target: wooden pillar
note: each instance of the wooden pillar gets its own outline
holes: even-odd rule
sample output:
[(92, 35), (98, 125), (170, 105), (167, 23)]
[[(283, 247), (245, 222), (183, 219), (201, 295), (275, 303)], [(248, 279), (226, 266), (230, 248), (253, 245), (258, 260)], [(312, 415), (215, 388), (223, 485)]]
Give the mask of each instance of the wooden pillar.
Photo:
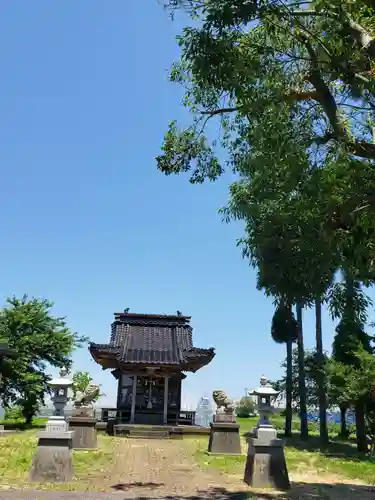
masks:
[(164, 403), (163, 420), (163, 424), (166, 425), (167, 425), (168, 421), (168, 392), (169, 394), (168, 388), (169, 382), (169, 378), (167, 375), (164, 380), (165, 380), (164, 387)]
[(122, 373), (120, 373), (118, 379), (118, 384), (117, 399), (117, 403), (116, 407), (118, 411), (119, 410), (121, 406), (122, 385), (123, 376)]
[(133, 425), (135, 418), (135, 409), (136, 399), (137, 379), (137, 375), (133, 375), (133, 380), (132, 395), (131, 410), (130, 423), (132, 423)]

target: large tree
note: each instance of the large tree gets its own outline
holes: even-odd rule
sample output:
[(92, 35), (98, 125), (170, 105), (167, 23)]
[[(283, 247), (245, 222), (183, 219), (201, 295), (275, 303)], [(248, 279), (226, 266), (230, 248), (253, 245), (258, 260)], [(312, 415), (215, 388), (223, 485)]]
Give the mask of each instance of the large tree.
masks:
[(285, 385), (284, 390), (285, 388), (286, 411), (285, 416), (285, 436), (292, 436), (292, 423), (293, 411), (292, 407), (293, 403), (293, 361), (292, 356), (293, 348), (293, 344), (298, 338), (298, 325), (292, 311), (292, 307), (288, 304), (280, 303), (277, 306), (272, 319), (271, 331), (271, 335), (274, 341), (278, 343), (284, 343), (286, 346), (286, 359), (285, 366), (286, 370)]
[[(319, 301), (331, 283), (333, 274), (345, 264), (354, 269), (357, 280), (370, 283), (374, 280), (375, 190), (375, 147), (373, 130), (375, 98), (374, 63), (375, 57), (373, 1), (345, 0), (298, 2), (286, 0), (169, 0), (168, 5), (174, 10), (182, 8), (191, 14), (193, 21), (178, 38), (182, 56), (172, 69), (171, 80), (184, 86), (186, 92), (184, 103), (192, 113), (192, 124), (181, 130), (176, 122), (171, 123), (163, 145), (163, 154), (157, 158), (159, 169), (167, 174), (191, 171), (191, 183), (217, 179), (227, 167), (241, 178), (231, 189), (232, 212), (247, 223), (245, 250), (259, 273), (261, 286), (275, 296), (282, 296), (300, 305)], [(207, 126), (216, 120), (220, 123), (212, 141)], [(318, 304), (317, 313), (317, 348), (322, 352)], [(320, 380), (321, 408), (324, 412), (324, 378)], [(273, 264), (277, 272), (263, 271)], [(320, 435), (327, 438), (323, 426)]]
[[(304, 362), (305, 363), (307, 398), (306, 403), (309, 411), (316, 411), (319, 406), (319, 391), (318, 384), (319, 378), (320, 362), (318, 359), (316, 350), (306, 350)], [(299, 377), (299, 368), (298, 349), (294, 348), (292, 351), (291, 376), (291, 387), (292, 411), (300, 413)], [(287, 380), (285, 376), (278, 380), (273, 382), (273, 386), (282, 392), (280, 394), (280, 399), (286, 399)], [(323, 369), (326, 373), (326, 366), (330, 359), (324, 352), (324, 362)], [(282, 368), (287, 368), (288, 362), (286, 357), (282, 364)], [(333, 400), (329, 401), (331, 406), (336, 402)]]
[(356, 358), (356, 362), (349, 364), (338, 361), (333, 358), (328, 365), (330, 385), (335, 388), (335, 396), (338, 402), (342, 402), (346, 405), (353, 407), (357, 413), (359, 407), (364, 416), (364, 428), (360, 430), (363, 435), (358, 436), (357, 430), (358, 446), (358, 451), (365, 453), (368, 451), (367, 435), (371, 437), (372, 443), (371, 451), (374, 452), (375, 446), (375, 356), (358, 344), (358, 350), (351, 353), (353, 360)]
[(48, 382), (51, 378), (49, 371), (50, 367), (70, 367), (72, 362), (72, 352), (86, 341), (84, 337), (71, 331), (68, 327), (64, 318), (53, 316), (51, 309), (53, 304), (47, 300), (34, 298), (29, 299), (26, 295), (21, 298), (8, 298), (6, 305), (0, 312), (0, 336), (6, 338), (11, 348), (15, 350), (17, 354), (13, 360), (3, 360), (0, 369), (3, 376), (0, 393), (6, 406), (11, 404), (20, 406), (27, 423), (30, 423), (37, 410), (44, 402), (45, 395), (48, 391)]
[[(189, 68), (195, 75), (199, 73), (211, 83), (220, 78), (221, 82), (231, 83), (234, 93), (227, 96), (238, 110), (260, 97), (256, 90), (267, 80), (270, 100), (279, 100), (287, 105), (291, 103), (303, 108), (317, 125), (315, 132), (310, 137), (311, 144), (328, 145), (334, 140), (334, 147), (342, 147), (346, 152), (365, 159), (375, 159), (375, 145), (372, 139), (372, 130), (375, 88), (374, 83), (375, 48), (374, 36), (375, 26), (373, 0), (312, 0), (308, 2), (289, 0), (171, 0), (166, 4), (173, 9), (182, 8), (200, 22), (198, 28), (187, 28), (181, 40), (184, 52), (195, 55), (195, 67)], [(244, 83), (248, 85), (248, 93), (240, 95), (237, 91)], [(295, 80), (280, 80), (283, 73), (295, 76)], [(272, 74), (265, 73), (270, 66), (277, 70)], [(227, 106), (223, 113), (235, 111)]]
[[(364, 292), (359, 282), (354, 279), (352, 274), (347, 270), (344, 274), (344, 281), (336, 283), (331, 292), (330, 297), (330, 308), (333, 319), (340, 319), (336, 329), (336, 333), (333, 343), (332, 356), (335, 361), (345, 366), (354, 373), (363, 369), (360, 365), (362, 360), (366, 359), (364, 356), (360, 357), (356, 354), (359, 349), (363, 350), (373, 357), (373, 349), (371, 343), (372, 337), (366, 333), (365, 329), (367, 321), (368, 309), (371, 303), (371, 301)], [(359, 451), (363, 452), (367, 451), (366, 428), (366, 402), (363, 397), (358, 397), (355, 401), (357, 444)], [(349, 402), (341, 395), (346, 393), (340, 389), (339, 383), (335, 385), (336, 391), (341, 392), (340, 402), (340, 406), (342, 418), (342, 435), (345, 431), (345, 414)]]
[[(294, 161), (297, 149), (308, 157), (311, 168), (326, 167), (316, 174), (320, 181), (319, 195), (325, 229), (325, 237), (332, 245), (331, 251), (341, 255), (346, 248), (357, 248), (353, 257), (363, 277), (373, 276), (375, 259), (372, 243), (375, 231), (375, 200), (374, 196), (375, 176), (372, 166), (375, 156), (373, 132), (375, 97), (374, 63), (375, 55), (373, 5), (371, 1), (345, 0), (298, 2), (283, 0), (170, 0), (169, 5), (172, 9), (183, 8), (194, 17), (193, 27), (187, 27), (179, 38), (181, 57), (172, 70), (170, 78), (186, 87), (185, 104), (193, 114), (193, 124), (181, 131), (173, 121), (165, 138), (163, 154), (158, 157), (158, 167), (167, 174), (191, 170), (191, 182), (199, 182), (206, 178), (212, 180), (220, 176), (226, 165), (238, 174), (244, 161), (255, 176), (262, 162), (273, 159), (274, 167), (269, 170), (269, 176), (285, 175), (285, 165), (289, 164), (287, 179), (301, 176), (300, 161)], [(221, 142), (229, 153), (227, 160), (217, 155), (218, 137), (211, 141), (205, 131), (208, 122), (220, 120)]]
[[(181, 131), (175, 121), (171, 123), (163, 145), (163, 152), (157, 159), (159, 169), (167, 174), (191, 171), (192, 183), (217, 179), (228, 166), (240, 179), (230, 186), (230, 202), (225, 214), (245, 221), (245, 238), (241, 241), (245, 254), (258, 272), (258, 285), (268, 293), (298, 306), (299, 314), (302, 307), (320, 299), (332, 282), (335, 271), (339, 268), (344, 247), (352, 245), (352, 219), (366, 219), (365, 233), (371, 233), (367, 207), (347, 204), (346, 186), (356, 164), (349, 148), (333, 148), (334, 138), (323, 140), (318, 137), (324, 122), (324, 109), (315, 98), (307, 78), (313, 58), (309, 51), (310, 43), (299, 39), (304, 36), (303, 23), (307, 23), (306, 30), (319, 16), (297, 14), (303, 26), (295, 28), (294, 19), (287, 4), (275, 1), (260, 3), (230, 0), (198, 2), (200, 1), (170, 1), (170, 7), (183, 7), (192, 12), (196, 26), (186, 28), (180, 38), (181, 59), (172, 69), (171, 80), (183, 85), (186, 90), (185, 103), (192, 113), (193, 120), (190, 127)], [(299, 337), (301, 416), (301, 434), (307, 435), (304, 379), (302, 322)], [(206, 124), (219, 119), (221, 135), (212, 142), (206, 132)], [(361, 170), (372, 177), (365, 164), (358, 162)], [(368, 256), (372, 255), (364, 243)]]

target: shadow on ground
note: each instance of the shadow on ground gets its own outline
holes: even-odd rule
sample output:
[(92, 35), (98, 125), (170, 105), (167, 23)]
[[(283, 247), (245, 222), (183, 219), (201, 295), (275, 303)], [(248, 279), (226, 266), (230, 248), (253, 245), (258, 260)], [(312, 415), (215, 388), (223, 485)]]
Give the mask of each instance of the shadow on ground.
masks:
[[(294, 483), (290, 491), (282, 493), (271, 492), (243, 491), (233, 492), (220, 488), (215, 488), (197, 493), (197, 495), (187, 497), (179, 496), (168, 496), (162, 497), (168, 500), (253, 500), (270, 500), (274, 499), (283, 500), (361, 500), (369, 500), (374, 498), (375, 492), (375, 488), (360, 485), (340, 484), (334, 484), (326, 485), (322, 484)], [(151, 496), (138, 497), (138, 500), (144, 500), (152, 498), (152, 494)]]
[[(285, 446), (294, 448), (301, 451), (319, 452), (321, 454), (328, 457), (334, 457), (346, 460), (354, 461), (371, 462), (375, 464), (375, 457), (371, 457), (367, 455), (359, 454), (357, 451), (355, 443), (348, 441), (331, 440), (328, 445), (322, 445), (318, 436), (311, 436), (306, 440), (302, 440), (299, 435), (294, 435), (291, 437), (285, 438), (282, 433), (277, 435), (285, 441)], [(251, 433), (245, 433), (244, 436), (247, 440), (252, 437), (253, 437)]]
[(315, 451), (327, 457), (335, 457), (344, 460), (357, 461), (375, 463), (375, 457), (357, 453), (356, 445), (350, 442), (332, 440), (328, 445), (322, 446), (318, 437), (311, 437), (305, 441), (300, 439), (298, 435), (293, 437), (286, 439), (286, 446), (292, 447), (299, 450), (306, 451)]
[(151, 489), (158, 488), (164, 486), (164, 483), (144, 482), (132, 482), (128, 483), (121, 483), (114, 485), (111, 486), (112, 489), (116, 491), (127, 491), (133, 488), (147, 488)]
[(153, 500), (232, 500), (263, 500), (373, 500), (375, 496), (375, 488), (359, 485), (345, 484), (315, 484), (295, 482), (289, 492), (279, 493), (268, 491), (251, 491), (247, 489), (240, 491), (229, 491), (223, 488), (213, 488), (197, 492), (197, 494), (188, 496), (180, 495), (162, 495), (152, 486), (144, 486), (151, 483), (142, 483), (145, 488), (144, 494), (135, 494), (130, 483), (128, 488), (113, 493), (58, 491), (22, 490), (0, 491), (0, 500), (104, 500)]

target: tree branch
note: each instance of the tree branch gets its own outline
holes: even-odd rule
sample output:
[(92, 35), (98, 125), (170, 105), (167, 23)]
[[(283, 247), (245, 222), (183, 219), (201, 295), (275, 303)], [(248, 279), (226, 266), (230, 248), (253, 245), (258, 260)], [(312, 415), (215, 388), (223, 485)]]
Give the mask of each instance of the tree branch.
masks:
[(375, 144), (362, 141), (358, 141), (354, 142), (348, 141), (350, 142), (347, 142), (348, 149), (355, 155), (359, 157), (368, 159), (375, 160)]
[(299, 101), (314, 100), (318, 100), (318, 92), (314, 90), (305, 91), (293, 90), (289, 91), (291, 92), (286, 93), (284, 97), (289, 101)]
[(365, 28), (355, 21), (347, 14), (346, 16), (349, 27), (352, 33), (353, 37), (356, 41), (367, 54), (372, 58), (375, 56), (375, 45), (373, 41), (373, 38), (369, 32)]
[(311, 59), (311, 68), (308, 79), (315, 89), (317, 93), (316, 99), (317, 99), (323, 108), (334, 132), (338, 136), (347, 138), (347, 132), (343, 124), (340, 119), (339, 112), (335, 99), (323, 78), (319, 69), (318, 61), (314, 50), (309, 39), (305, 34), (301, 34), (300, 37), (302, 41), (305, 45)]
[(201, 111), (200, 114), (203, 115), (209, 115), (210, 117), (213, 116), (221, 114), (229, 113), (237, 111), (241, 109), (241, 107), (229, 107), (225, 108), (220, 108), (210, 111)]
[[(357, 141), (345, 140), (341, 140), (352, 154), (359, 157), (371, 160), (375, 160), (375, 144), (363, 141)], [(327, 144), (330, 140), (338, 140), (337, 135), (332, 132), (325, 133), (325, 135), (313, 138), (311, 141), (317, 145), (323, 145)]]
[[(317, 12), (314, 10), (306, 9), (300, 10), (295, 10), (288, 12), (292, 15), (296, 17), (319, 16), (327, 16), (327, 13), (325, 12)], [(332, 13), (332, 16), (336, 16), (336, 15)]]
[[(311, 9), (291, 10), (291, 5), (284, 4), (282, 0), (282, 4), (288, 15), (296, 18), (305, 16), (317, 16), (322, 15), (332, 17), (341, 23), (344, 28), (346, 26), (353, 39), (361, 48), (367, 54), (370, 59), (375, 60), (375, 38), (362, 26), (351, 18), (349, 14), (343, 12), (341, 17), (335, 12), (326, 12), (322, 14)], [(314, 38), (315, 40), (325, 52), (329, 59), (333, 62), (332, 56), (323, 41), (313, 33), (302, 23), (295, 19), (299, 27), (302, 30), (304, 38)], [(356, 79), (360, 81), (369, 89), (370, 82), (366, 77), (361, 74), (353, 72), (348, 72), (348, 68), (340, 64), (340, 69), (346, 77), (349, 83)], [(368, 4), (375, 8), (375, 0), (368, 0)]]

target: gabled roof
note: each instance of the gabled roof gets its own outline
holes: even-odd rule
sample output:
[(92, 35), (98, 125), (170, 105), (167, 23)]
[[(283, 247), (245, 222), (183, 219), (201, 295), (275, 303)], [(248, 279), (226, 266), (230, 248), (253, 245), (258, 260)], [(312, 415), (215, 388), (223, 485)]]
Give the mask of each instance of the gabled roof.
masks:
[(94, 359), (104, 367), (113, 368), (129, 364), (154, 365), (170, 365), (179, 366), (182, 371), (195, 371), (210, 362), (215, 355), (214, 348), (205, 349), (193, 347), (192, 338), (192, 328), (190, 324), (190, 317), (179, 315), (158, 315), (126, 313), (115, 313), (115, 320), (112, 325), (111, 339), (109, 344), (90, 344), (89, 349)]

